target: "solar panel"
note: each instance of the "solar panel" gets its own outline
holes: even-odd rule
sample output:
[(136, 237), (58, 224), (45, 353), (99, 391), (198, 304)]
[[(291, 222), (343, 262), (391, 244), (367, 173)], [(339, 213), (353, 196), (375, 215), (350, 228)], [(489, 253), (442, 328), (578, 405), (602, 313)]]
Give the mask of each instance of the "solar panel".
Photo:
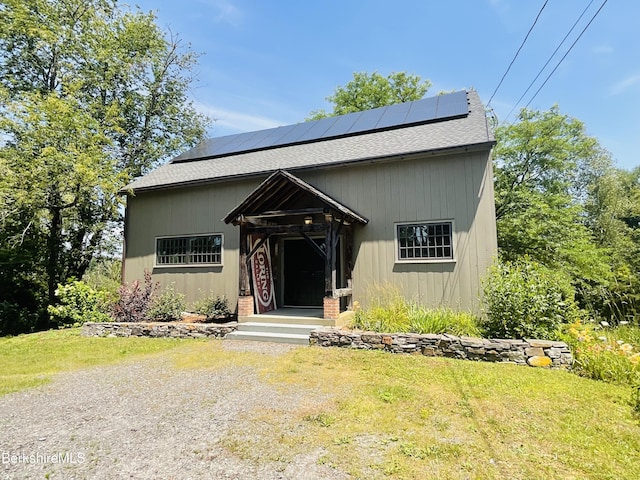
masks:
[(298, 141), (302, 142), (307, 141), (314, 140), (322, 137), (335, 123), (339, 117), (328, 117), (317, 121), (307, 122), (312, 124), (311, 128), (304, 133), (299, 139)]
[(404, 124), (404, 121), (409, 110), (411, 103), (403, 103), (399, 104), (396, 104), (386, 107), (380, 120), (377, 125), (377, 129), (387, 128), (392, 126)]
[(386, 107), (363, 111), (362, 114), (356, 121), (349, 130), (344, 133), (350, 134), (362, 132), (375, 129), (377, 124), (385, 111)]
[(204, 141), (192, 150), (184, 153), (172, 160), (173, 163), (234, 154), (351, 135), (430, 122), (467, 115), (469, 111), (466, 90), (405, 103), (392, 105), (354, 113), (270, 129), (220, 137)]
[(438, 97), (439, 100), (437, 110), (437, 118), (448, 118), (454, 116), (459, 116), (468, 114), (468, 103), (467, 96), (465, 91), (459, 91), (461, 92), (456, 92), (446, 95), (442, 95)]
[(349, 130), (352, 126), (362, 114), (362, 112), (356, 112), (336, 117), (336, 122), (325, 132), (321, 138), (329, 138), (344, 135), (345, 132)]
[(415, 102), (409, 103), (410, 109), (403, 123), (406, 124), (411, 124), (429, 120), (436, 119), (436, 109), (439, 97), (432, 97)]
[(300, 137), (308, 130), (313, 126), (313, 122), (304, 122), (299, 124), (295, 124), (293, 128), (285, 135), (278, 140), (278, 145), (284, 145), (298, 142)]

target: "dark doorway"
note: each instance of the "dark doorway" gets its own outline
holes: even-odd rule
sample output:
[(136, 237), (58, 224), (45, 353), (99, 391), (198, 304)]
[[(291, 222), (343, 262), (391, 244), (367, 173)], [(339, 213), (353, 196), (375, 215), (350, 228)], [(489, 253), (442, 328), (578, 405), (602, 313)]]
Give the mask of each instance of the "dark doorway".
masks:
[[(284, 239), (284, 299), (284, 306), (308, 306), (319, 307), (323, 306), (325, 271), (325, 261), (305, 239)], [(323, 247), (324, 239), (315, 239), (316, 244)]]

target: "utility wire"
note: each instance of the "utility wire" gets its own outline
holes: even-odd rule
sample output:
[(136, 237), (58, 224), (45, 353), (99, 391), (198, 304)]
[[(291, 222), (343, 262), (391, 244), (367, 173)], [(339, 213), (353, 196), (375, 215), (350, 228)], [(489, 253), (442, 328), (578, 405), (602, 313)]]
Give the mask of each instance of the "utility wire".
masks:
[(600, 12), (607, 2), (609, 0), (604, 0), (602, 4), (581, 32), (565, 54), (550, 73), (542, 84), (531, 98), (524, 108), (527, 108), (546, 84), (550, 78), (571, 51), (578, 41)]
[(503, 124), (507, 122), (508, 119), (535, 83), (549, 64), (564, 43), (580, 21), (587, 11), (591, 6), (595, 0), (591, 0), (574, 23), (571, 28), (558, 45), (546, 62), (521, 96), (517, 101), (501, 123)]
[(529, 36), (537, 22), (542, 12), (546, 6), (549, 0), (545, 0), (544, 4), (542, 6), (529, 30), (524, 39), (506, 70), (501, 79), (490, 98), (487, 104), (487, 109), (490, 105), (492, 100), (500, 87), (515, 61), (526, 42)]

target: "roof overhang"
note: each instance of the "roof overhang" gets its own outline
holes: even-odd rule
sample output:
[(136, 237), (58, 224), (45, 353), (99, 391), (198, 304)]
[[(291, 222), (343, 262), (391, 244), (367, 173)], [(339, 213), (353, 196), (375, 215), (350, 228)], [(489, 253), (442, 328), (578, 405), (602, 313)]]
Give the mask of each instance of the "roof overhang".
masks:
[(223, 222), (238, 224), (244, 219), (253, 217), (268, 218), (274, 218), (279, 216), (306, 215), (313, 213), (329, 213), (345, 222), (367, 224), (368, 219), (321, 191), (297, 177), (284, 170), (278, 170), (267, 178), (236, 207), (223, 218)]

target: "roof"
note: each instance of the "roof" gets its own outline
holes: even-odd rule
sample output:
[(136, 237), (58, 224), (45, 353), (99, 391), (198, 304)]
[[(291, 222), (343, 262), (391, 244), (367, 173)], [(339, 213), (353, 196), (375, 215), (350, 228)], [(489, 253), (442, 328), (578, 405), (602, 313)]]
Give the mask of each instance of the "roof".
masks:
[[(246, 176), (270, 174), (278, 170), (291, 171), (428, 152), (436, 152), (465, 147), (478, 146), (489, 149), (495, 142), (487, 123), (484, 107), (475, 91), (449, 94), (382, 108), (284, 127), (209, 139), (128, 185), (124, 190), (142, 191), (199, 184)], [(367, 121), (359, 130), (357, 124), (364, 113)], [(340, 122), (337, 136), (332, 135), (330, 128)], [(406, 112), (403, 118), (396, 117), (393, 123), (391, 113)], [(467, 109), (462, 108), (459, 101), (461, 97), (467, 99)], [(438, 114), (438, 104), (448, 106)], [(377, 123), (371, 126), (376, 117)]]
[[(286, 171), (278, 170), (264, 181), (235, 208), (224, 217), (224, 222), (229, 223), (236, 220), (240, 216), (264, 215), (266, 213), (285, 210), (303, 197), (310, 196), (327, 210), (332, 210), (342, 218), (352, 222), (367, 224), (368, 219), (352, 210), (333, 198)], [(304, 215), (308, 212), (297, 212)]]

